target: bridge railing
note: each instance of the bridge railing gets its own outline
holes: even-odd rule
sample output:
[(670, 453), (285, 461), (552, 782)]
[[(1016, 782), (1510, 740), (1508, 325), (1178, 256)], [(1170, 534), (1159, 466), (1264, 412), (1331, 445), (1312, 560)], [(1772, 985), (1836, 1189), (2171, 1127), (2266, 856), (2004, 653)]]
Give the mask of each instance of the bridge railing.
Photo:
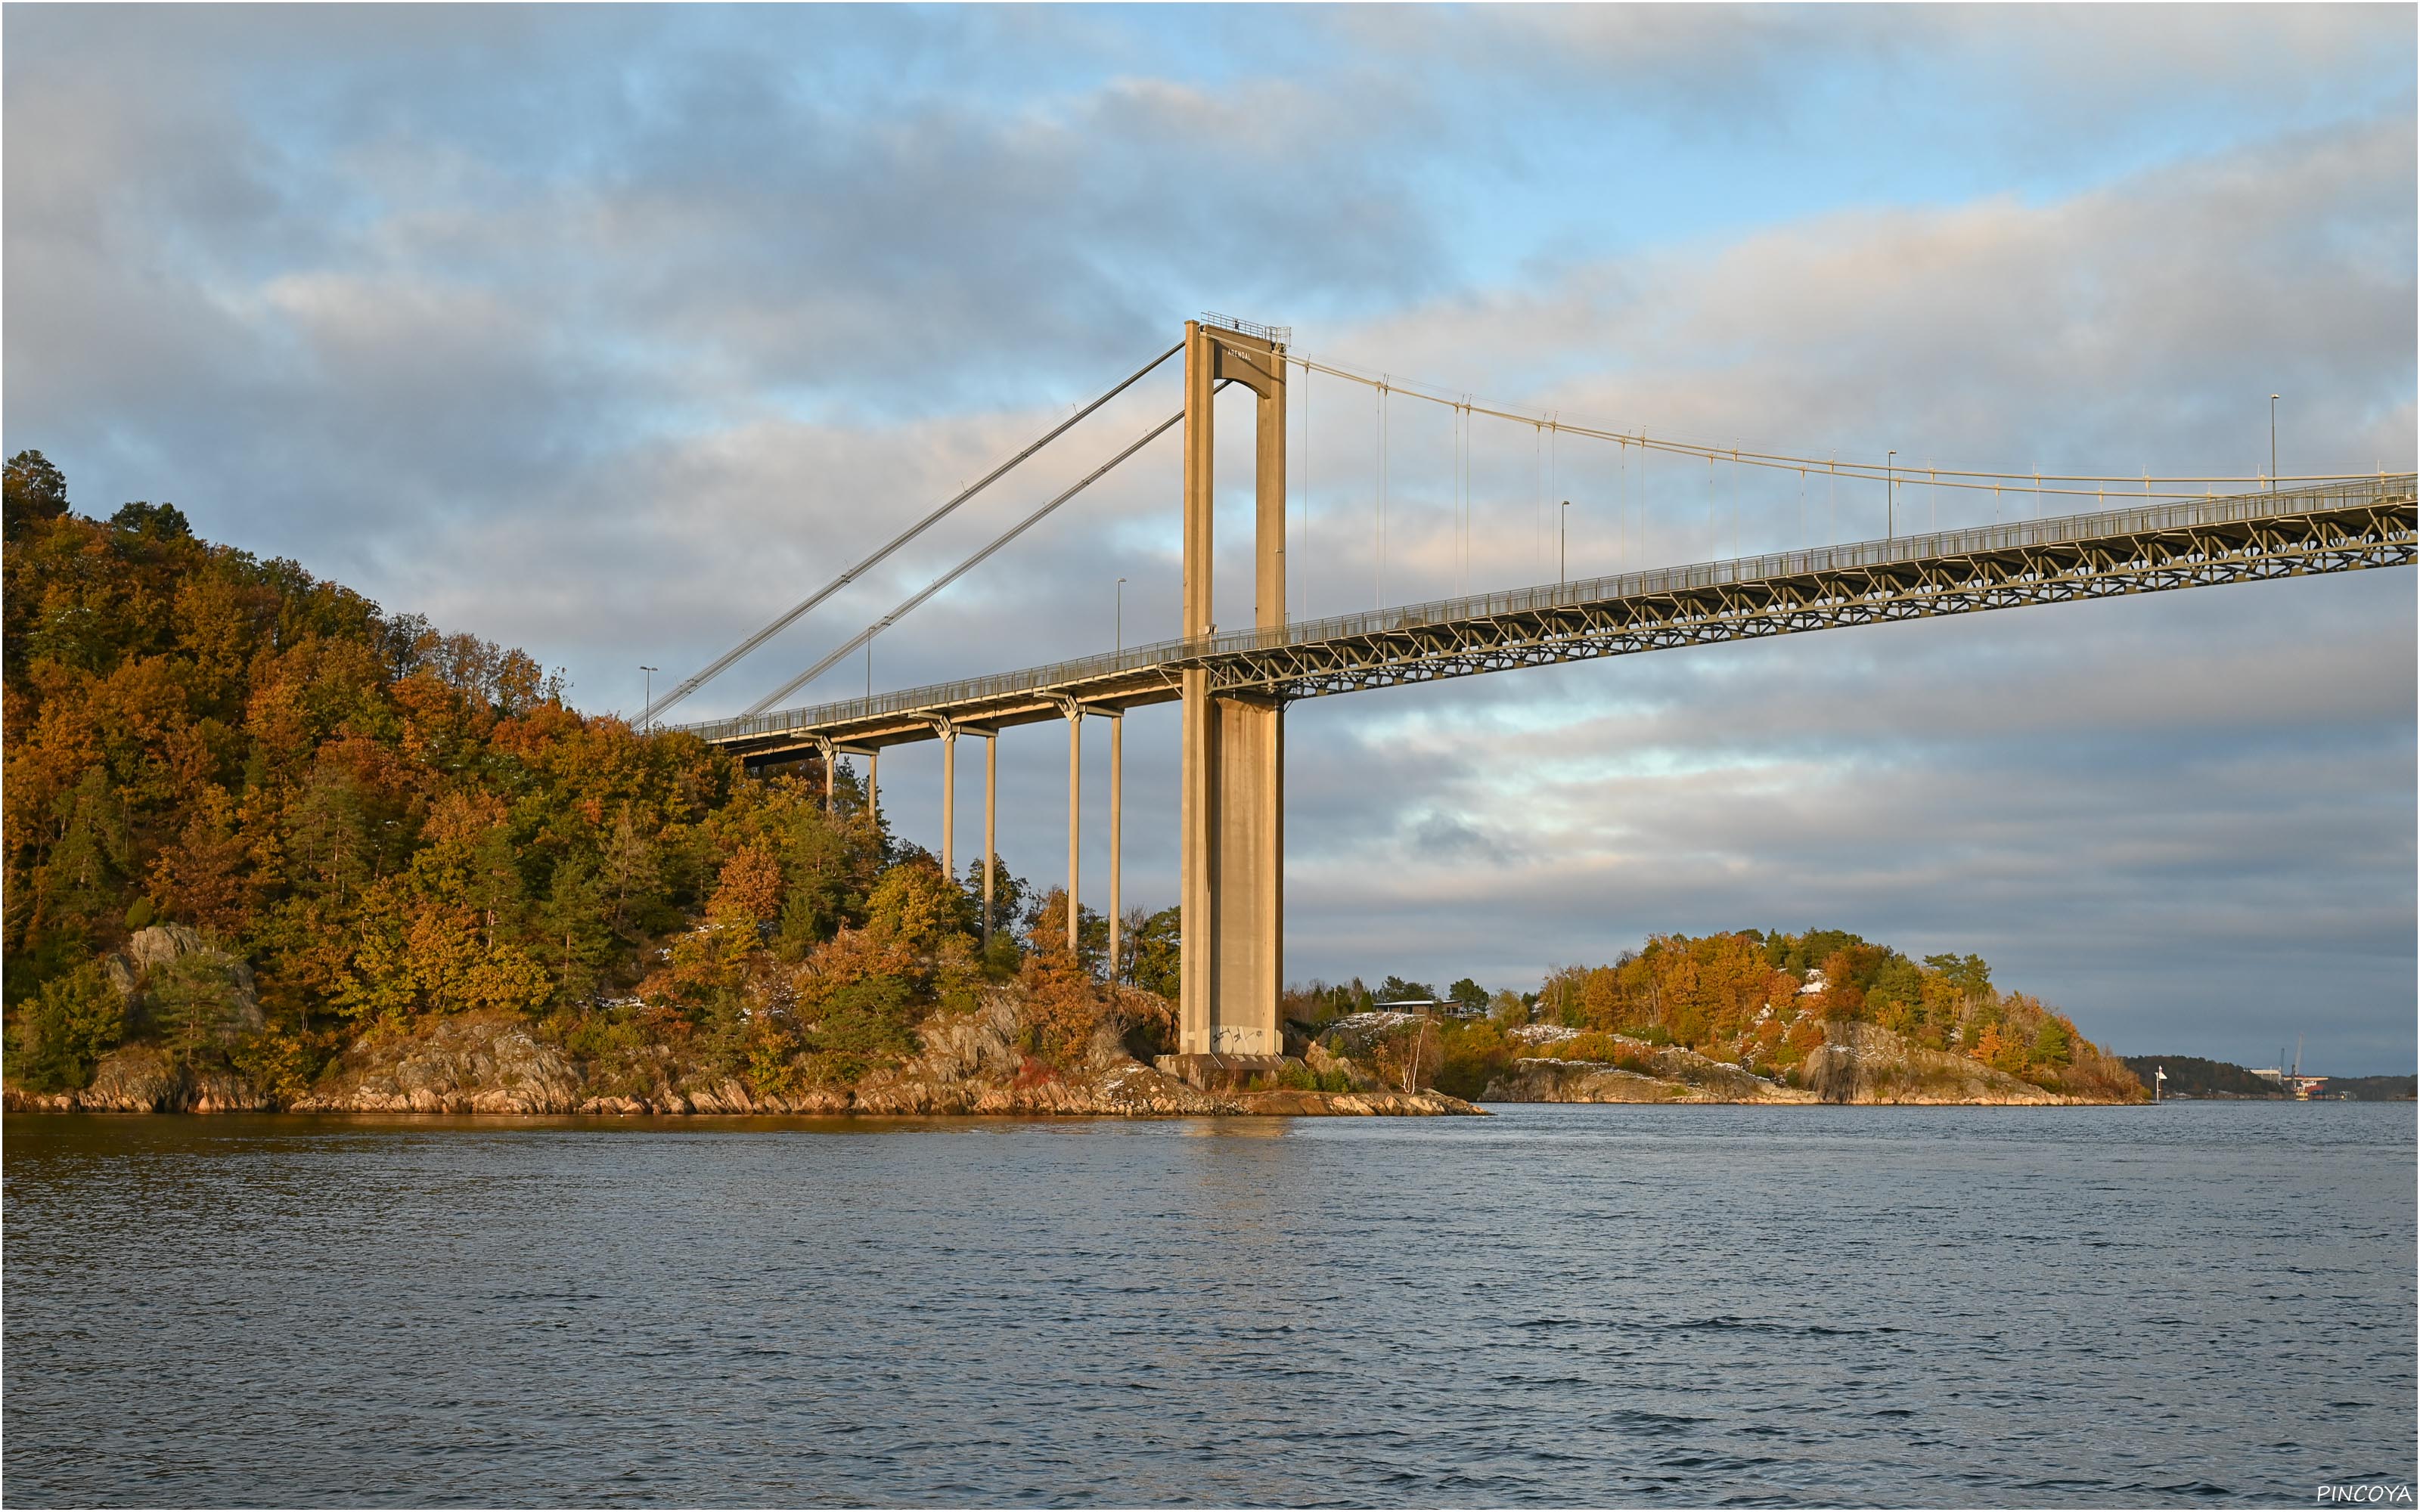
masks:
[(1660, 568), (1377, 609), (1200, 638), (1168, 640), (1052, 664), (794, 709), (675, 727), (711, 740), (778, 734), (1047, 691), (1152, 670), (1166, 670), (1227, 655), (1414, 630), (1453, 622), (1543, 611), (1625, 597), (1644, 597), (1751, 581), (2262, 519), (2415, 498), (2415, 474), (2401, 473), (2283, 491), (2174, 501)]

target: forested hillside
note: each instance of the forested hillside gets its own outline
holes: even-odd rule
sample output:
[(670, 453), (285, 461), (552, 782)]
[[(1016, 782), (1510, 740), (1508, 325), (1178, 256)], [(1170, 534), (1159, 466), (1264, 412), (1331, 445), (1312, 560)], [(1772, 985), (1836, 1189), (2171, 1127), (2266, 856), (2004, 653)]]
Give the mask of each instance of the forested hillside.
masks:
[[(366, 1026), (482, 1011), (526, 1015), (592, 1059), (668, 1041), (776, 1089), (804, 1080), (847, 1080), (908, 1049), (916, 1022), (937, 1006), (967, 1002), (980, 981), (1023, 974), (1036, 993), (1035, 1052), (1047, 1055), (1089, 1035), (1098, 1011), (1084, 973), (1045, 950), (1029, 962), (1013, 945), (983, 962), (970, 897), (920, 852), (892, 846), (845, 771), (836, 812), (826, 815), (820, 778), (748, 781), (733, 760), (677, 733), (640, 737), (619, 719), (582, 715), (563, 704), (560, 681), (519, 652), (394, 613), (299, 566), (198, 541), (173, 506), (130, 503), (103, 523), (70, 512), (64, 478), (37, 453), (10, 461), (6, 479), (6, 980), (9, 1081), (41, 1091), (80, 1085), (120, 1037), (147, 1035), (287, 1092), (306, 1084), (340, 1042)], [(230, 972), (149, 987), (130, 1016), (101, 961), (150, 924), (178, 924), (249, 966), (257, 1013)]]

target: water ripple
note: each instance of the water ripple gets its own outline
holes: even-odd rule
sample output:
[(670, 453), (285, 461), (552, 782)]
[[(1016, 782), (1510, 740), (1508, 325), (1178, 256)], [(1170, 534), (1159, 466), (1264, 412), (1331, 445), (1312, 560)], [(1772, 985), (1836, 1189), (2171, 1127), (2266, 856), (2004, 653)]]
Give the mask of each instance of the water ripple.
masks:
[(2149, 1109), (1509, 1108), (1496, 1120), (1033, 1123), (930, 1120), (9, 1119), (6, 1133), (5, 1474), (10, 1504), (2301, 1504), (2325, 1480), (2413, 1477), (2415, 1139), (2410, 1106), (2194, 1105)]

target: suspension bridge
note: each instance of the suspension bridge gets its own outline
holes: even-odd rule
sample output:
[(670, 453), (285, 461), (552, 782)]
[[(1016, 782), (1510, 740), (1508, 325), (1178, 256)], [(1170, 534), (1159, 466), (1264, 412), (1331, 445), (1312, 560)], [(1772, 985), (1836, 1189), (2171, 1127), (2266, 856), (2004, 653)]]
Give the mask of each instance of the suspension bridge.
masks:
[[(1901, 620), (2413, 563), (2420, 535), (2413, 473), (2123, 477), (1921, 469), (1927, 486), (2056, 500), (2070, 511), (1983, 525), (1690, 563), (1312, 619), (1288, 616), (1286, 391), (1290, 375), (1317, 373), (1451, 409), (1456, 422), (1456, 561), (1466, 561), (1475, 523), (1466, 504), (1468, 424), (1488, 417), (1655, 455), (1874, 482), (1896, 505), (1898, 466), (1724, 447), (1583, 425), (1365, 375), (1289, 351), (1289, 332), (1211, 316), (1187, 325), (1186, 338), (649, 705), (651, 722), (1035, 455), (1171, 358), (1184, 355), (1184, 407), (743, 714), (678, 727), (756, 764), (815, 757), (830, 798), (841, 757), (866, 759), (869, 807), (876, 800), (881, 749), (933, 739), (942, 748), (941, 865), (954, 868), (955, 741), (966, 735), (985, 740), (984, 919), (992, 928), (998, 733), (1017, 726), (1065, 719), (1069, 730), (1068, 920), (1071, 946), (1078, 921), (1081, 725), (1088, 717), (1109, 720), (1109, 959), (1119, 960), (1124, 714), (1150, 704), (1181, 703), (1179, 1056), (1264, 1057), (1281, 1051), (1284, 708), (1301, 699), (1611, 656)], [(807, 706), (773, 708), (1173, 427), (1183, 425), (1183, 607), (1179, 637), (1098, 656)], [(1254, 625), (1219, 633), (1212, 621), (1214, 395), (1231, 384), (1255, 394)]]

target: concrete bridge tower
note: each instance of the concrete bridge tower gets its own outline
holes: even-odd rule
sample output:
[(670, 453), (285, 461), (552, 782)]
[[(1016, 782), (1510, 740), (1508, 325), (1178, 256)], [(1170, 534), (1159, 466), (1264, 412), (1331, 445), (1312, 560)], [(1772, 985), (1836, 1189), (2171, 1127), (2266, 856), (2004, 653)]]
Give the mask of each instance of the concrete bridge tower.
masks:
[[(1213, 696), (1206, 669), (1182, 670), (1181, 934), (1180, 1054), (1277, 1056), (1283, 1051), (1279, 1005), (1282, 976), (1283, 705), (1264, 696)], [(1286, 609), (1286, 370), (1282, 347), (1270, 337), (1187, 321), (1185, 345), (1183, 634), (1190, 639), (1213, 630), (1214, 469), (1213, 399), (1222, 380), (1241, 384), (1256, 394), (1255, 627), (1283, 627)]]

